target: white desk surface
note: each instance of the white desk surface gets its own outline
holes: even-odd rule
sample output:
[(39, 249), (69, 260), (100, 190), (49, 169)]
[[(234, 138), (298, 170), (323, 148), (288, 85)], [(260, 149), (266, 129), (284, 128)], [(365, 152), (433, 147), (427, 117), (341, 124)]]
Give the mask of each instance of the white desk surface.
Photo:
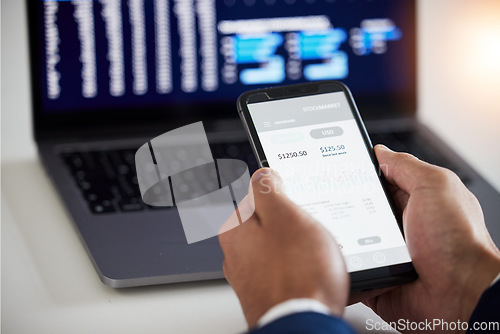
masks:
[[(4, 333), (103, 333), (232, 333), (245, 331), (245, 323), (237, 298), (226, 282), (217, 281), (115, 290), (104, 286), (99, 280), (76, 234), (69, 217), (38, 160), (30, 132), (30, 108), (27, 66), (27, 54), (24, 1), (16, 0), (4, 0), (2, 4), (2, 137), (1, 242), (2, 257), (1, 286), (1, 325)], [(379, 318), (363, 305), (358, 304), (347, 308), (346, 319), (363, 332), (366, 318)], [(492, 171), (499, 171), (498, 157), (481, 172), (499, 187), (500, 181)], [(422, 16), (431, 12), (432, 1), (423, 2)], [(423, 90), (426, 97), (424, 104), (432, 104), (432, 92)], [(471, 140), (484, 145), (485, 137), (475, 135)], [(440, 127), (431, 123), (432, 128)], [(498, 142), (498, 135), (494, 139)]]
[[(33, 157), (22, 161), (3, 163), (2, 168), (2, 327), (5, 333), (104, 333), (233, 333), (245, 331), (245, 323), (237, 298), (226, 281), (216, 281), (124, 289), (111, 289), (100, 282), (53, 187), (37, 159)], [(347, 311), (348, 319), (362, 329), (366, 316), (376, 316), (363, 305), (356, 305)]]

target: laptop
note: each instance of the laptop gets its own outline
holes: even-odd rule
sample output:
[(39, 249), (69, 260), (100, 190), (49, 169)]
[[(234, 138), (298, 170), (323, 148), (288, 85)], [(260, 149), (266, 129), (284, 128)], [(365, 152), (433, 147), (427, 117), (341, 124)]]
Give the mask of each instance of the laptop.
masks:
[(117, 288), (222, 278), (223, 256), (216, 237), (191, 244), (187, 243), (177, 209), (148, 206), (141, 201), (133, 158), (137, 149), (151, 138), (185, 125), (202, 120), (214, 159), (229, 158), (244, 160), (252, 173), (257, 166), (235, 107), (236, 98), (246, 89), (327, 79), (341, 80), (351, 88), (374, 144), (383, 143), (396, 150), (411, 152), (422, 159), (454, 170), (481, 202), (489, 229), (496, 243), (500, 245), (500, 229), (498, 225), (500, 195), (429, 130), (416, 121), (416, 8), (413, 0), (223, 0), (151, 0), (78, 0), (74, 1), (39, 0), (27, 1), (29, 29), (34, 135), (42, 162), (73, 219), (76, 229), (100, 279), (106, 285)]

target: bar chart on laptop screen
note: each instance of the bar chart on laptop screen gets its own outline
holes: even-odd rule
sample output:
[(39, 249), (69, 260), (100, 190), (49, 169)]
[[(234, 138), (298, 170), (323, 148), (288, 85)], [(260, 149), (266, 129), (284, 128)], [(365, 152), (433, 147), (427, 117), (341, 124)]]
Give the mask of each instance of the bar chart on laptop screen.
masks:
[[(68, 110), (83, 103), (91, 107), (118, 107), (124, 105), (152, 105), (165, 102), (214, 101), (233, 100), (243, 91), (258, 87), (330, 79), (343, 80), (355, 90), (371, 92), (380, 89), (397, 89), (405, 80), (405, 71), (397, 65), (405, 46), (405, 5), (396, 5), (391, 0), (369, 1), (327, 0), (305, 1), (268, 0), (264, 1), (166, 0), (77, 0), (69, 1), (41, 0), (40, 23), (42, 86), (44, 104), (49, 112)], [(380, 80), (386, 73), (386, 67), (397, 74), (390, 80)]]

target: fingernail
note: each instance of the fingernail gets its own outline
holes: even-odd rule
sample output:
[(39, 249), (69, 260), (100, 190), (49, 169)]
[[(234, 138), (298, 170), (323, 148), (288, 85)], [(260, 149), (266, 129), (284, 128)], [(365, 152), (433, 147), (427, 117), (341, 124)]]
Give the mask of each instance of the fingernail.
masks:
[(390, 149), (386, 146), (382, 144), (377, 144), (375, 147), (378, 149), (382, 150), (391, 151), (393, 150)]

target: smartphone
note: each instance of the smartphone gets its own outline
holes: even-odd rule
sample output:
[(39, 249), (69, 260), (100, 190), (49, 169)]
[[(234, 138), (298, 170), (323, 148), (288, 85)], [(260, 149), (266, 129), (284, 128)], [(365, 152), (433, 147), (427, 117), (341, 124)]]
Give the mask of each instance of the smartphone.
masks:
[(400, 215), (396, 210), (377, 161), (368, 135), (350, 91), (345, 85), (337, 81), (323, 81), (295, 85), (253, 90), (240, 95), (237, 106), (260, 167), (270, 167), (277, 171), (283, 180), (284, 190), (290, 199), (307, 211), (325, 227), (335, 237), (344, 256), (347, 268), (351, 278), (351, 291), (361, 291), (401, 284), (413, 280), (417, 277), (405, 242)]

